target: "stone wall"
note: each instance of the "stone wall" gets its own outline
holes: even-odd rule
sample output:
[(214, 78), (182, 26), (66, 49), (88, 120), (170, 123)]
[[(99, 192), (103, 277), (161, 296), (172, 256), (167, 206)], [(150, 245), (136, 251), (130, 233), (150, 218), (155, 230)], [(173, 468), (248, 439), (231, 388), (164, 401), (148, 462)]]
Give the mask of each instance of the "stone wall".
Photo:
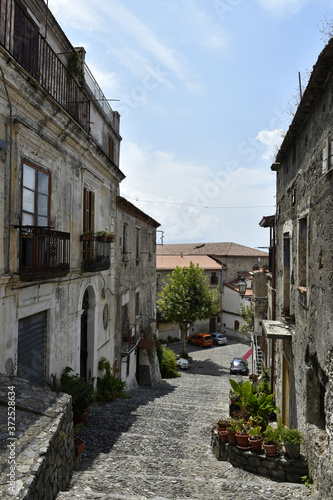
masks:
[(275, 480), (286, 482), (301, 483), (301, 477), (308, 474), (308, 466), (305, 458), (302, 454), (299, 459), (287, 459), (282, 453), (276, 457), (269, 457), (264, 454), (241, 450), (236, 446), (231, 444), (222, 442), (219, 438), (216, 430), (212, 430), (212, 448), (214, 454), (218, 460), (230, 462), (234, 466), (255, 474), (268, 477)]
[(74, 449), (72, 420), (71, 397), (66, 394), (55, 394), (47, 388), (32, 386), (28, 381), (14, 377), (0, 375), (0, 458), (1, 470), (0, 477), (1, 491), (5, 492), (5, 498), (32, 500), (55, 500), (58, 491), (65, 488), (69, 479), (74, 463)]

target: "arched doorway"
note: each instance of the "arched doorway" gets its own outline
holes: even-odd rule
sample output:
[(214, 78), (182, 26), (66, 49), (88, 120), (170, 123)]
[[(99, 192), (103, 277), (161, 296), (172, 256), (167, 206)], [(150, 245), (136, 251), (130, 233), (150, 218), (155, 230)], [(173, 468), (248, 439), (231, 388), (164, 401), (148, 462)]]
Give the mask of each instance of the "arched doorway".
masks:
[(80, 376), (88, 380), (88, 378), (94, 376), (95, 343), (95, 294), (94, 289), (90, 286), (88, 286), (83, 295), (81, 308), (80, 329)]
[(80, 349), (80, 376), (87, 380), (88, 372), (88, 323), (89, 301), (89, 293), (86, 289), (83, 299), (82, 304), (81, 326)]

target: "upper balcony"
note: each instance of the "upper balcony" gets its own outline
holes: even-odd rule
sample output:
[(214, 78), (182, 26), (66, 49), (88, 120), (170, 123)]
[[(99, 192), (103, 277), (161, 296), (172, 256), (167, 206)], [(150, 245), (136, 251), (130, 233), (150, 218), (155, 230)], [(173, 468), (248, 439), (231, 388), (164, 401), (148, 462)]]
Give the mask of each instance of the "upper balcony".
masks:
[(20, 231), (19, 273), (22, 280), (29, 281), (45, 279), (56, 277), (64, 276), (69, 272), (70, 264), (70, 234), (65, 232), (55, 231), (47, 227), (27, 226), (17, 226)]
[(0, 24), (0, 43), (8, 52), (40, 85), (85, 131), (90, 132), (90, 101), (84, 89), (84, 85), (80, 85), (80, 76), (83, 76), (83, 70), (76, 74), (77, 79), (72, 75), (76, 72), (69, 72), (71, 58), (75, 58), (78, 54), (73, 50), (73, 54), (68, 54), (68, 67), (63, 63), (58, 54), (56, 54), (40, 33), (38, 27), (32, 18), (28, 15), (27, 10), (18, 0), (0, 0), (1, 19)]

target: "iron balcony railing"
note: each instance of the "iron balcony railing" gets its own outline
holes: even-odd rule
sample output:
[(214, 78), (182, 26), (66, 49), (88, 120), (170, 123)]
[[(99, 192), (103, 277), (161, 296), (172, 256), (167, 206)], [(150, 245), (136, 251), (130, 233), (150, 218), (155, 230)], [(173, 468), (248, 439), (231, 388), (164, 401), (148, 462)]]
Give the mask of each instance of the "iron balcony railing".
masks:
[[(62, 108), (68, 112), (83, 129), (89, 132), (90, 128), (90, 102), (84, 90), (75, 79), (65, 65), (39, 32), (38, 27), (18, 0), (0, 0), (0, 43), (9, 53), (43, 88)], [(72, 55), (68, 53), (67, 57), (76, 56), (74, 51)]]
[(81, 236), (82, 242), (82, 246), (83, 256), (82, 265), (83, 271), (89, 272), (94, 271), (106, 270), (110, 268), (111, 262), (111, 243), (107, 241), (104, 241), (95, 236), (91, 236), (89, 239), (84, 239), (84, 236)]
[(122, 352), (124, 353), (128, 353), (135, 348), (138, 343), (140, 339), (140, 332), (139, 325), (137, 324), (130, 324), (129, 326), (122, 331)]
[(70, 264), (70, 234), (65, 232), (56, 231), (46, 227), (26, 226), (17, 226), (20, 231), (19, 273), (21, 278), (26, 281), (50, 278), (56, 276), (64, 276), (69, 272)]

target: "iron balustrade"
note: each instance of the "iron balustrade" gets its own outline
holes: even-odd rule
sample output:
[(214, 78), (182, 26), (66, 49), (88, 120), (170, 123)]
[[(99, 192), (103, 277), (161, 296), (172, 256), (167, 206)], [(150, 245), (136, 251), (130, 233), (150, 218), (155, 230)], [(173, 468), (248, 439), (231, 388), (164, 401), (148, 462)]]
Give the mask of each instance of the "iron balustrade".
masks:
[(95, 236), (91, 236), (90, 239), (86, 240), (81, 237), (82, 239), (83, 258), (82, 265), (83, 270), (87, 272), (93, 271), (106, 270), (110, 268), (111, 262), (111, 242), (102, 240)]
[(127, 353), (128, 353), (135, 348), (138, 343), (140, 339), (140, 335), (139, 326), (138, 324), (130, 324), (126, 329), (122, 331), (122, 352)]
[(20, 231), (19, 273), (23, 280), (45, 279), (57, 276), (64, 276), (69, 272), (70, 264), (70, 233), (56, 231), (46, 227), (30, 226), (17, 226)]
[[(39, 32), (37, 26), (17, 0), (0, 0), (0, 43), (8, 52), (41, 86), (85, 131), (90, 132), (90, 102), (83, 88), (76, 80), (65, 65)], [(77, 53), (73, 51), (74, 58)], [(67, 57), (72, 57), (69, 53)]]

